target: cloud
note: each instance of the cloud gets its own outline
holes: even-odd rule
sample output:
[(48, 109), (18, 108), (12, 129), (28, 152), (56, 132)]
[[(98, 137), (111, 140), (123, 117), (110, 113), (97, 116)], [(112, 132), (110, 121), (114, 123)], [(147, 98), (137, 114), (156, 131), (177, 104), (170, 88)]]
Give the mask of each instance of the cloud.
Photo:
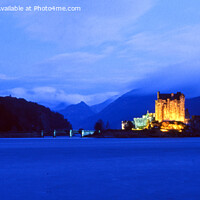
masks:
[(15, 80), (17, 78), (9, 76), (8, 76), (4, 74), (0, 74), (0, 80), (8, 81), (9, 80)]
[(191, 60), (189, 61), (171, 65), (159, 68), (158, 70), (148, 74), (143, 80), (135, 81), (130, 84), (131, 89), (132, 88), (140, 88), (142, 93), (154, 93), (158, 91), (165, 92), (170, 92), (174, 91), (175, 92), (179, 91), (183, 92), (188, 96), (186, 97), (191, 97), (198, 96), (200, 93), (200, 89), (198, 86), (200, 83), (199, 74), (200, 76), (199, 68), (200, 64), (200, 60), (199, 59), (197, 60)]
[[(89, 95), (87, 98), (89, 102), (93, 101), (88, 99), (93, 94), (101, 94), (105, 93), (105, 97), (109, 94), (123, 88), (131, 80), (136, 78), (129, 76), (126, 69), (121, 72), (122, 65), (115, 56), (116, 47), (119, 41), (124, 41), (125, 36), (129, 29), (137, 20), (151, 9), (155, 4), (156, 0), (119, 0), (97, 1), (89, 0), (85, 1), (79, 0), (70, 0), (67, 2), (56, 0), (43, 1), (39, 0), (18, 0), (18, 5), (25, 6), (33, 5), (48, 6), (54, 5), (57, 6), (81, 6), (83, 11), (74, 13), (38, 12), (9, 13), (9, 18), (12, 23), (12, 28), (20, 37), (23, 44), (13, 43), (20, 51), (14, 54), (15, 59), (11, 66), (22, 76), (21, 80), (15, 81), (15, 89), (12, 94), (23, 94), (23, 88), (27, 88), (26, 91), (27, 98), (35, 92), (32, 88), (44, 87), (47, 85), (57, 90), (51, 93), (52, 99), (61, 98), (65, 98), (66, 94), (80, 94)], [(16, 0), (1, 0), (1, 6), (12, 5), (16, 5)], [(43, 100), (46, 96), (50, 95), (49, 88), (44, 88), (46, 93), (38, 91)], [(26, 55), (19, 62), (17, 55)], [(26, 58), (29, 51), (30, 61)], [(22, 74), (19, 68), (19, 64), (21, 66)], [(14, 88), (12, 84), (9, 88)]]
[[(159, 15), (165, 8), (167, 12), (166, 4), (172, 8), (171, 3), (161, 3), (157, 4), (158, 0), (117, 0), (99, 1), (89, 0), (85, 1), (79, 0), (68, 0), (67, 5), (82, 6), (82, 11), (77, 13), (50, 13), (42, 12), (18, 13), (10, 13), (9, 20), (12, 21), (12, 26), (8, 30), (14, 29), (13, 35), (10, 41), (9, 51), (4, 52), (9, 55), (12, 48), (11, 71), (15, 68), (16, 73), (22, 77), (20, 80), (13, 81), (11, 85), (5, 86), (14, 94), (37, 100), (47, 101), (48, 99), (57, 101), (61, 100), (75, 103), (79, 100), (84, 100), (90, 102), (97, 101), (118, 91), (120, 93), (127, 89), (139, 88), (142, 87), (150, 91), (158, 86), (158, 82), (164, 88), (170, 87), (170, 88), (190, 85), (190, 83), (184, 80), (184, 70), (192, 81), (193, 87), (198, 82), (196, 78), (199, 73), (197, 64), (193, 61), (199, 57), (200, 49), (200, 25), (188, 20), (189, 27), (183, 19), (169, 25), (170, 20), (165, 16), (158, 20)], [(66, 5), (66, 1), (54, 0), (44, 1), (38, 0), (18, 0), (19, 5)], [(1, 0), (2, 5), (16, 4), (16, 0)], [(10, 80), (4, 75), (0, 75), (0, 80)], [(9, 60), (8, 56), (2, 55), (2, 58)], [(2, 39), (7, 35), (6, 28)], [(187, 12), (183, 4), (183, 13)], [(16, 34), (19, 41), (13, 39)], [(195, 74), (191, 75), (190, 71), (195, 71)], [(8, 71), (7, 62), (4, 66)], [(14, 28), (12, 19), (16, 25)], [(186, 65), (186, 60), (190, 63)], [(1, 88), (5, 88), (2, 83)], [(158, 5), (153, 9), (154, 5)], [(175, 3), (179, 4), (178, 0)]]
[(46, 94), (45, 95), (49, 93), (50, 94), (52, 94), (56, 92), (56, 89), (52, 87), (36, 87), (35, 89), (34, 87), (32, 91), (36, 94), (40, 94), (38, 95), (42, 94)]
[(23, 88), (14, 88), (7, 91), (3, 91), (6, 93), (8, 93), (5, 95), (9, 95), (7, 94), (17, 97), (20, 97), (21, 98), (27, 95), (27, 91)]
[[(20, 14), (18, 13), (13, 15), (17, 21), (18, 26), (22, 28), (30, 37), (42, 41), (54, 43), (66, 48), (76, 48), (93, 45), (99, 45), (107, 42), (121, 40), (123, 37), (124, 30), (136, 21), (140, 17), (144, 15), (148, 11), (155, 5), (155, 0), (130, 0), (100, 1), (86, 0), (88, 1), (77, 0), (75, 3), (74, 0), (68, 0), (67, 6), (78, 6), (82, 7), (82, 11), (77, 13), (33, 12)], [(29, 5), (52, 6), (66, 6), (66, 2), (63, 2), (58, 0), (41, 2), (40, 0), (18, 0), (18, 4), (25, 6)], [(2, 2), (2, 5), (16, 4), (16, 1), (12, 0), (7, 0)]]
[(47, 86), (45, 87), (38, 87), (30, 89), (22, 88), (14, 88), (7, 90), (1, 91), (1, 95), (5, 96), (9, 95), (20, 98), (24, 98), (30, 101), (37, 102), (41, 103), (47, 106), (51, 105), (55, 106), (57, 104), (65, 102), (65, 103), (70, 104), (75, 104), (81, 102), (79, 101), (83, 101), (91, 105), (93, 104), (100, 103), (104, 101), (113, 96), (118, 95), (118, 93), (116, 92), (111, 92), (97, 93), (89, 95), (84, 95), (73, 93), (67, 93), (63, 90), (58, 89), (51, 87)]
[(165, 62), (165, 65), (174, 64), (179, 62), (183, 62), (188, 60), (195, 59), (199, 56), (200, 50), (200, 24), (196, 24), (198, 25), (187, 26), (180, 28), (164, 32), (160, 31), (154, 32), (144, 32), (133, 35), (131, 39), (126, 42), (127, 47), (127, 51), (133, 53), (133, 51), (137, 55), (142, 53), (144, 59), (151, 61), (157, 61), (158, 65)]
[(79, 52), (65, 53), (59, 54), (49, 58), (42, 62), (36, 64), (29, 70), (31, 70), (31, 74), (37, 77), (38, 75), (43, 77), (49, 80), (54, 80), (58, 78), (59, 78), (59, 81), (63, 80), (65, 82), (69, 82), (77, 80), (79, 83), (83, 81), (84, 83), (86, 79), (90, 82), (92, 79), (98, 81), (96, 77), (95, 71), (97, 71), (97, 67), (94, 67), (100, 62), (104, 59), (111, 53), (111, 49), (104, 49), (106, 50), (99, 54), (84, 52)]
[[(74, 52), (72, 53), (65, 53), (54, 56), (47, 61), (50, 62), (56, 62), (63, 61), (70, 62), (78, 64), (86, 63), (86, 64), (90, 63), (94, 63), (99, 60), (103, 59), (107, 54), (107, 51), (106, 54), (97, 54), (85, 52)], [(110, 51), (108, 52), (109, 54), (110, 52)]]
[[(37, 64), (30, 68), (29, 75), (25, 78), (30, 82), (37, 79), (38, 85), (51, 85), (54, 87), (62, 89), (65, 91), (70, 91), (74, 93), (82, 92), (87, 90), (89, 93), (98, 91), (101, 93), (102, 91), (106, 92), (115, 91), (120, 88), (123, 88), (129, 81), (134, 79), (138, 79), (138, 75), (133, 77), (126, 69), (122, 70), (121, 68), (121, 64), (118, 64), (117, 57), (113, 63), (111, 54), (115, 53), (115, 49), (113, 46), (109, 46), (102, 49), (100, 53), (79, 52), (65, 53), (59, 54), (49, 58), (42, 62)], [(110, 66), (110, 62), (111, 63), (116, 66)]]

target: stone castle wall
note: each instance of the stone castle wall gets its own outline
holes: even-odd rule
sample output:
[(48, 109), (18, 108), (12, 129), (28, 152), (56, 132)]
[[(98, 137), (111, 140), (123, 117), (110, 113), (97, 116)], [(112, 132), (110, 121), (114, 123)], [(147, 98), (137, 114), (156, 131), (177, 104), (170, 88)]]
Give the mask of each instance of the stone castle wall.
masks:
[(161, 96), (159, 92), (158, 93), (158, 98), (155, 102), (155, 109), (156, 121), (162, 122), (163, 121), (178, 121), (185, 122), (185, 97), (183, 94), (179, 93), (178, 93), (175, 95), (172, 93), (170, 98), (169, 94), (165, 96)]

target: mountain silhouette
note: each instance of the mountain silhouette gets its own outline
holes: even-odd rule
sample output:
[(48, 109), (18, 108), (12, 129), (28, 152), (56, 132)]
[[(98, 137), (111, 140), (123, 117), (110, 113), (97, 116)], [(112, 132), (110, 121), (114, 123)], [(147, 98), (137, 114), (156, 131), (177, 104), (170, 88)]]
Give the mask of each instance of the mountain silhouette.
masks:
[(110, 104), (115, 101), (118, 97), (117, 95), (115, 96), (114, 96), (101, 103), (91, 106), (91, 109), (96, 113), (98, 113), (108, 106)]
[(154, 107), (156, 95), (146, 95), (142, 96), (130, 93), (126, 93), (126, 94), (120, 97), (110, 104), (100, 112), (82, 121), (80, 121), (80, 126), (86, 129), (93, 129), (95, 124), (99, 119), (103, 120), (105, 125), (108, 121), (110, 125), (110, 128), (117, 129), (121, 128), (121, 121), (126, 120), (133, 120), (134, 117), (140, 117), (144, 114), (149, 110), (149, 112), (154, 112)]
[(0, 131), (3, 132), (39, 132), (42, 130), (47, 131), (51, 131), (55, 129), (70, 129), (71, 125), (70, 124), (61, 114), (53, 112), (50, 109), (36, 103), (26, 101), (25, 99), (21, 99), (10, 97), (0, 97)]
[(85, 120), (87, 118), (94, 115), (95, 113), (86, 103), (82, 101), (83, 102), (81, 102), (77, 104), (71, 105), (62, 110), (59, 111), (59, 113), (60, 113), (72, 123), (72, 125), (73, 129), (77, 129), (81, 128), (80, 123), (80, 122)]

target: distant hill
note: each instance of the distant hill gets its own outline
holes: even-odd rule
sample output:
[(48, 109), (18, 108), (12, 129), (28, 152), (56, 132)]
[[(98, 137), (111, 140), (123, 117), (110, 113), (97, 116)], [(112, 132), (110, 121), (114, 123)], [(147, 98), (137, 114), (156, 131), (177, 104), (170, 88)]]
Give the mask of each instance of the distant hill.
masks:
[(145, 96), (135, 94), (134, 91), (132, 91), (120, 97), (105, 108), (100, 112), (84, 120), (79, 122), (81, 127), (85, 129), (93, 129), (95, 124), (99, 119), (100, 119), (104, 120), (105, 125), (108, 121), (110, 125), (110, 128), (114, 128), (116, 129), (121, 128), (121, 121), (126, 120), (133, 120), (133, 117), (140, 117), (147, 112), (148, 109), (151, 112), (155, 112), (155, 103), (156, 95), (143, 95)]
[(36, 103), (26, 101), (25, 99), (21, 99), (10, 97), (0, 97), (0, 131), (3, 132), (37, 132), (43, 130), (47, 131), (51, 131), (55, 129), (69, 129), (71, 125), (70, 124), (61, 114), (53, 112), (50, 109), (40, 105)]
[(70, 104), (65, 103), (67, 102), (61, 102), (63, 103), (59, 103), (58, 105), (51, 107), (52, 110), (57, 112), (64, 109), (70, 105)]
[(114, 96), (110, 98), (103, 102), (102, 103), (91, 106), (91, 109), (96, 113), (98, 113), (108, 106), (110, 104), (115, 101), (118, 97), (119, 96)]
[(89, 117), (94, 115), (96, 113), (83, 101), (78, 104), (71, 105), (62, 110), (59, 111), (59, 113), (60, 113), (72, 123), (72, 125), (73, 129), (77, 129), (81, 128), (80, 120), (81, 122)]
[(200, 115), (200, 97), (196, 97), (194, 98), (186, 99), (186, 109), (187, 107), (191, 116), (194, 115)]

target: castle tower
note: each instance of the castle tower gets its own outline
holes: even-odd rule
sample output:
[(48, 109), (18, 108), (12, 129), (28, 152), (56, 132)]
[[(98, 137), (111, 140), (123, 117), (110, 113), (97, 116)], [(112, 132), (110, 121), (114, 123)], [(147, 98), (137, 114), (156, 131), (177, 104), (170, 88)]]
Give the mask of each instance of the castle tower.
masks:
[(180, 121), (185, 123), (185, 97), (183, 93), (177, 92), (175, 95), (174, 93), (168, 94), (160, 94), (160, 92), (158, 92), (157, 95), (157, 99), (155, 102), (155, 120), (160, 122), (165, 121)]

